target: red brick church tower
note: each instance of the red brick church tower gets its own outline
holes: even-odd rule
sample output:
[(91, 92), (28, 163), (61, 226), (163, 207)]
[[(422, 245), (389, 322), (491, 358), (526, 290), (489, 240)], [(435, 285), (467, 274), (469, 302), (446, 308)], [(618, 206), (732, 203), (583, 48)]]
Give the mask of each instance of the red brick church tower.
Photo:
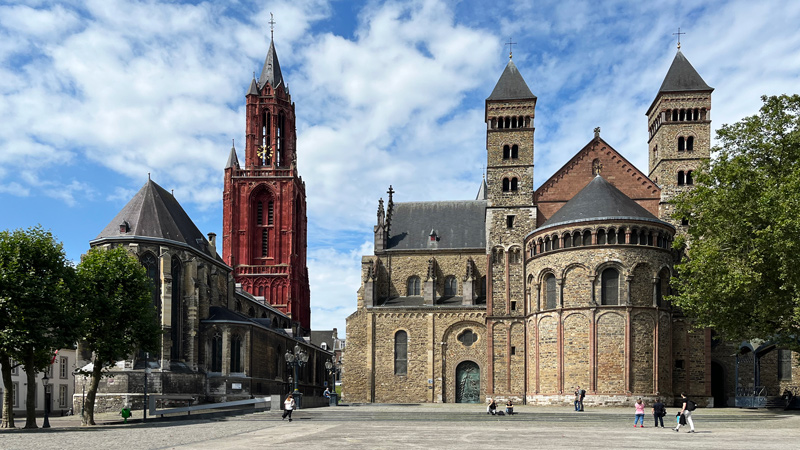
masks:
[(246, 129), (245, 164), (242, 168), (233, 147), (225, 169), (223, 204), (223, 260), (234, 269), (235, 281), (253, 295), (263, 297), (267, 303), (288, 314), (304, 328), (310, 329), (310, 294), (306, 259), (307, 237), (306, 200), (305, 186), (297, 171), (295, 113), (288, 87), (283, 79), (274, 45), (272, 40), (258, 81), (254, 76), (246, 95)]

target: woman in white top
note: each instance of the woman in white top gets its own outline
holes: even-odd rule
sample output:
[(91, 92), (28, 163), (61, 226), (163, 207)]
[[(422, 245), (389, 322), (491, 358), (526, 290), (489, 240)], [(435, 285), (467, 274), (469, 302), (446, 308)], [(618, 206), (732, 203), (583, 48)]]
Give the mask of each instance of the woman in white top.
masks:
[(283, 421), (288, 416), (290, 423), (292, 420), (292, 412), (295, 408), (295, 402), (292, 395), (290, 393), (284, 402), (284, 412), (282, 418)]

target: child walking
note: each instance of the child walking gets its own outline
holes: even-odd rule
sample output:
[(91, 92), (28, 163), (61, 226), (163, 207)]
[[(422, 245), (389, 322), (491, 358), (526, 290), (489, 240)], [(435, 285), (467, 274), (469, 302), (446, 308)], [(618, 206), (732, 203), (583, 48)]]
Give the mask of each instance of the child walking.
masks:
[(643, 422), (644, 424), (644, 413), (645, 405), (642, 399), (640, 397), (635, 404), (635, 418), (634, 427), (636, 427), (638, 422), (640, 425), (640, 427), (644, 427)]

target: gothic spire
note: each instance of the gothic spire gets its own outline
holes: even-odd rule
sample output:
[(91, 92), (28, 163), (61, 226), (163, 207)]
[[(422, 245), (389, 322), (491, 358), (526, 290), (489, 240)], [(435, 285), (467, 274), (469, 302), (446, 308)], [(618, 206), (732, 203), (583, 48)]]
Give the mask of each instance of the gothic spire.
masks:
[(235, 145), (232, 144), (232, 148), (231, 148), (228, 161), (225, 167), (226, 169), (229, 168), (239, 169), (240, 167), (238, 160), (237, 153), (236, 155)]
[(273, 40), (271, 40), (269, 49), (257, 84), (262, 87), (268, 83), (276, 90), (282, 87), (288, 94), (288, 88), (283, 80), (279, 63)]

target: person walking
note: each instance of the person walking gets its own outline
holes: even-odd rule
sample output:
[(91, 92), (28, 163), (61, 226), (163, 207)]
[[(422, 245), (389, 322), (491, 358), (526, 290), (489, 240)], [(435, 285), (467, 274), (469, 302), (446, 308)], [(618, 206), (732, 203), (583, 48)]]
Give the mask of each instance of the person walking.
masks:
[(658, 427), (660, 422), (660, 427), (664, 428), (663, 417), (667, 415), (666, 409), (664, 404), (660, 398), (656, 398), (656, 400), (653, 406), (652, 411), (655, 423), (654, 427)]
[(643, 398), (639, 398), (635, 405), (635, 418), (634, 427), (636, 427), (638, 422), (640, 425), (640, 427), (645, 427), (643, 426), (644, 420), (644, 413), (645, 405), (642, 399)]
[[(684, 417), (686, 422), (690, 427), (689, 433), (694, 433), (695, 431), (692, 418), (692, 411), (696, 408), (696, 404), (692, 401), (686, 397), (685, 393), (681, 393), (682, 403), (682, 408), (679, 414)], [(678, 433), (681, 426), (680, 420), (674, 430)]]
[(576, 386), (574, 394), (574, 407), (575, 411), (579, 411), (582, 409), (581, 400), (581, 391), (580, 386)]
[(292, 412), (295, 408), (295, 401), (290, 393), (284, 402), (284, 412), (282, 416), (282, 420), (286, 420), (287, 415), (290, 423), (292, 420)]

